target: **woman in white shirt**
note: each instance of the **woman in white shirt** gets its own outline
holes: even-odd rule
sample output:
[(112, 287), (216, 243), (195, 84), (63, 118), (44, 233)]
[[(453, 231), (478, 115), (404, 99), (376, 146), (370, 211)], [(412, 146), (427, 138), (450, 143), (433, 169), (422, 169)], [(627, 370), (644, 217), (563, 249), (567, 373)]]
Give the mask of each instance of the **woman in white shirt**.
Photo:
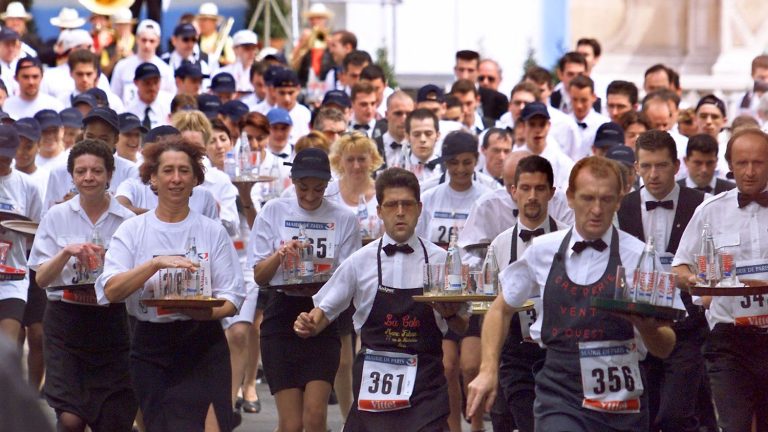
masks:
[[(285, 285), (287, 275), (281, 263), (285, 256), (297, 258), (300, 243), (296, 238), (303, 232), (312, 246), (312, 260), (321, 259), (341, 262), (359, 248), (361, 241), (354, 214), (341, 206), (324, 198), (325, 190), (331, 177), (327, 154), (320, 149), (310, 148), (297, 153), (292, 166), (291, 175), (297, 196), (270, 200), (258, 215), (249, 242), (249, 253), (254, 269), (255, 280), (259, 287)], [(337, 328), (333, 324), (315, 338), (305, 340), (298, 337), (292, 328), (296, 316), (313, 308), (312, 297), (295, 296), (281, 291), (272, 291), (264, 315), (261, 331), (261, 343), (264, 372), (277, 405), (280, 431), (326, 431), (328, 397), (339, 365), (340, 345)]]
[(106, 190), (115, 168), (112, 152), (104, 141), (84, 139), (73, 147), (67, 160), (67, 169), (78, 192), (78, 197), (51, 207), (40, 223), (29, 259), (29, 267), (37, 271), (36, 279), (40, 287), (47, 289), (48, 303), (43, 323), (44, 331), (46, 373), (44, 391), (48, 403), (56, 411), (59, 430), (84, 431), (87, 424), (93, 430), (131, 431), (137, 405), (129, 374), (129, 332), (124, 302), (101, 307), (97, 303), (93, 283), (101, 268), (105, 245), (98, 242), (108, 242), (117, 228), (133, 214), (118, 203)]
[[(158, 195), (158, 208), (128, 220), (115, 232), (106, 255), (103, 274), (97, 280), (96, 291), (99, 304), (126, 302), (128, 313), (136, 318), (131, 347), (130, 368), (135, 392), (148, 430), (212, 430), (231, 431), (232, 409), (230, 390), (231, 372), (228, 347), (219, 319), (236, 314), (245, 296), (242, 272), (232, 270), (240, 269), (236, 251), (229, 236), (221, 224), (190, 210), (189, 201), (193, 187), (204, 182), (203, 147), (183, 139), (149, 144), (144, 150), (144, 163), (141, 168), (141, 177)], [(160, 290), (168, 279), (160, 275), (183, 278), (189, 272), (199, 272), (205, 289), (210, 289), (213, 297), (224, 301), (223, 305), (204, 309), (170, 309), (144, 306), (139, 299), (161, 297)], [(185, 257), (191, 253), (194, 244), (197, 264)], [(209, 283), (205, 271), (210, 275)]]

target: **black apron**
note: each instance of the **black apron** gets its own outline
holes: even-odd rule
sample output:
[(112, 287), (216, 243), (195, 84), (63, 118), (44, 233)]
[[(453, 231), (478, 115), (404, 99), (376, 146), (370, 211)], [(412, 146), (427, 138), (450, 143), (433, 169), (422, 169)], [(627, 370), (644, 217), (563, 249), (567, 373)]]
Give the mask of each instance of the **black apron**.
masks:
[[(605, 413), (582, 408), (583, 393), (578, 343), (586, 340), (621, 341), (634, 338), (634, 327), (625, 319), (599, 312), (591, 317), (590, 296), (613, 298), (615, 289), (615, 268), (622, 265), (619, 249), (618, 230), (614, 228), (611, 241), (609, 262), (603, 275), (594, 283), (588, 286), (578, 285), (571, 281), (566, 272), (565, 259), (572, 231), (566, 235), (553, 261), (546, 283), (543, 299), (544, 313), (541, 334), (542, 341), (547, 345), (546, 360), (536, 375), (536, 401), (534, 407), (536, 422), (536, 431), (574, 430), (593, 431), (635, 431), (648, 430), (647, 408), (643, 394), (640, 413), (630, 414)], [(573, 317), (560, 309), (561, 304), (590, 311), (585, 317)], [(584, 338), (584, 334), (590, 334), (590, 338)]]
[[(349, 414), (344, 428), (344, 432), (372, 431), (441, 431), (449, 414), (448, 393), (442, 362), (442, 332), (437, 325), (432, 308), (426, 304), (414, 302), (412, 296), (422, 294), (424, 288), (398, 289), (384, 286), (382, 282), (381, 259), (382, 240), (380, 240), (377, 253), (378, 281), (377, 293), (367, 319), (360, 330), (360, 335), (363, 349), (357, 354), (353, 367), (353, 385), (355, 400)], [(409, 408), (386, 412), (373, 412), (361, 411), (357, 409), (366, 349), (409, 354), (418, 356), (418, 366)], [(406, 317), (410, 320), (418, 319), (420, 326), (411, 328), (413, 340), (395, 344), (387, 339), (385, 335), (389, 328), (384, 323), (393, 319), (402, 322)], [(424, 243), (419, 239), (427, 264), (428, 256)]]

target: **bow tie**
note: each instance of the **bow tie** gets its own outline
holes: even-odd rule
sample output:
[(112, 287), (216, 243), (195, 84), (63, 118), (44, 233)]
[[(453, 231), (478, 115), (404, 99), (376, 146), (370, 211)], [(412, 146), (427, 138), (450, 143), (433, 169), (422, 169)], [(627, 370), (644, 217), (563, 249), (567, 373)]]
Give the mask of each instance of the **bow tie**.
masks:
[(519, 213), (519, 209), (513, 209), (513, 215), (516, 219), (518, 217)]
[(285, 159), (289, 158), (290, 155), (286, 153), (273, 153), (274, 156)]
[(583, 122), (577, 122), (577, 125), (582, 129), (586, 129), (588, 127), (587, 123)]
[(362, 130), (366, 131), (370, 129), (370, 126), (367, 124), (356, 124), (352, 126), (354, 130)]
[(413, 248), (407, 244), (399, 245), (390, 243), (383, 247), (383, 249), (387, 256), (393, 256), (396, 252), (400, 252), (406, 254), (410, 254), (414, 252)]
[(531, 239), (539, 236), (545, 234), (545, 232), (543, 228), (539, 228), (535, 230), (530, 230), (522, 229), (520, 230), (519, 237), (526, 243), (530, 241)]
[(590, 241), (578, 241), (573, 244), (572, 249), (575, 253), (579, 254), (583, 251), (589, 247), (591, 247), (597, 251), (601, 252), (607, 248), (607, 244), (601, 239)]
[(646, 210), (649, 211), (653, 210), (659, 207), (666, 209), (672, 210), (674, 208), (674, 204), (673, 200), (669, 200), (665, 201), (647, 201), (645, 202)]
[(738, 192), (737, 199), (739, 208), (743, 208), (752, 202), (755, 202), (762, 207), (768, 207), (768, 191), (766, 191), (753, 195), (749, 195)]
[(710, 186), (706, 186), (702, 187), (696, 187), (693, 189), (706, 193), (711, 193), (713, 192), (713, 188)]
[(392, 142), (390, 145), (391, 148), (396, 150), (401, 148), (404, 146), (400, 143), (396, 142)]
[(435, 159), (433, 160), (428, 162), (424, 164), (425, 168), (429, 169), (430, 170), (435, 170), (435, 169), (440, 162), (440, 159)]

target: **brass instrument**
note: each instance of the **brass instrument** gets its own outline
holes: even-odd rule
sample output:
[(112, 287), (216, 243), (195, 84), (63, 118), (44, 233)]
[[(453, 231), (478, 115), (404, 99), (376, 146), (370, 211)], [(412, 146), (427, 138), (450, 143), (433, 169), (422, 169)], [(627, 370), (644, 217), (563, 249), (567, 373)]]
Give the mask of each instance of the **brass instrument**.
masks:
[[(315, 49), (323, 51), (327, 48), (327, 42), (330, 36), (328, 29), (321, 27), (313, 27), (308, 36), (302, 37), (293, 52), (291, 62), (294, 68), (298, 70), (302, 60), (307, 53)], [(317, 70), (316, 73), (320, 73)]]
[(133, 4), (135, 0), (79, 0), (79, 3), (89, 11), (95, 14), (111, 17), (117, 10), (124, 8), (128, 8)]
[(234, 24), (234, 17), (229, 17), (224, 24), (217, 33), (217, 37), (214, 46), (214, 51), (209, 56), (209, 62), (218, 62), (222, 54)]

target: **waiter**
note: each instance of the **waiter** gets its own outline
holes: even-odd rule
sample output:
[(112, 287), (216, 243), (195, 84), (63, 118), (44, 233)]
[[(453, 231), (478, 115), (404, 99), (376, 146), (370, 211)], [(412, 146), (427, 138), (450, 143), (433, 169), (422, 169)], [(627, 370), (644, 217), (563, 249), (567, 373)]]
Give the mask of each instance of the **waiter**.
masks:
[[(725, 157), (736, 181), (737, 188), (720, 194), (702, 204), (693, 216), (683, 234), (672, 264), (682, 289), (695, 283), (695, 255), (699, 254), (702, 230), (705, 223), (709, 222), (716, 247), (733, 253), (738, 277), (748, 279), (768, 279), (768, 236), (765, 232), (768, 221), (768, 136), (758, 129), (745, 129), (733, 135), (727, 143)], [(750, 432), (755, 415), (758, 431), (768, 430), (768, 414), (764, 411), (768, 404), (768, 375), (765, 369), (768, 359), (768, 308), (765, 294), (739, 297), (703, 297), (704, 304), (709, 306), (707, 317), (712, 332), (704, 346), (704, 355), (716, 408), (719, 429), (731, 432)]]
[(479, 376), (469, 385), (468, 416), (477, 415), (484, 400), (487, 409), (494, 401), (498, 378), (498, 361), (513, 309), (522, 306), (529, 298), (538, 294), (542, 297), (542, 311), (531, 329), (531, 338), (547, 348), (545, 361), (536, 375), (536, 401), (534, 407), (535, 431), (639, 431), (647, 428), (648, 413), (644, 399), (639, 362), (648, 351), (664, 359), (671, 351), (675, 342), (675, 334), (669, 326), (652, 318), (620, 317), (590, 307), (590, 298), (594, 296), (614, 298), (616, 267), (638, 262), (643, 249), (642, 242), (612, 227), (613, 214), (619, 209), (622, 187), (621, 173), (615, 163), (600, 157), (587, 157), (576, 163), (571, 174), (567, 195), (575, 214), (575, 227), (538, 237), (518, 260), (503, 270), (499, 277), (503, 292), (494, 302), (487, 315), (483, 335), (483, 359)]
[(316, 308), (297, 317), (294, 329), (300, 337), (310, 337), (319, 333), (353, 302), (356, 309), (353, 319), (355, 329), (360, 336), (363, 348), (358, 355), (353, 368), (355, 401), (345, 423), (345, 431), (443, 431), (449, 411), (447, 387), (443, 372), (441, 347), (443, 335), (449, 328), (460, 333), (466, 329), (468, 321), (463, 312), (463, 304), (434, 304), (434, 310), (425, 304), (413, 302), (412, 296), (423, 293), (422, 268), (424, 264), (445, 262), (446, 253), (441, 248), (415, 235), (415, 229), (421, 210), (419, 183), (414, 174), (399, 168), (391, 168), (381, 172), (376, 181), (377, 211), (385, 226), (385, 235), (356, 252), (343, 262), (333, 276), (314, 297)]
[[(702, 192), (677, 184), (674, 179), (680, 165), (674, 139), (665, 131), (651, 130), (640, 135), (636, 142), (637, 170), (643, 179), (644, 187), (625, 196), (618, 214), (619, 228), (644, 242), (652, 235), (664, 271), (670, 271), (671, 263), (683, 233), (697, 206), (703, 201), (705, 196)], [(663, 361), (650, 354), (642, 364), (647, 378), (645, 391), (649, 399), (650, 431), (699, 431), (704, 419), (710, 419), (712, 430), (715, 428), (711, 402), (697, 408), (697, 400), (711, 400), (701, 349), (708, 332), (703, 310), (698, 306), (693, 305), (689, 294), (682, 292), (681, 297), (689, 316), (673, 325), (676, 336), (676, 345), (669, 357)]]
[[(494, 432), (512, 432), (515, 428), (520, 432), (534, 432), (533, 406), (535, 391), (533, 364), (545, 358), (545, 351), (536, 344), (530, 342), (530, 327), (536, 319), (536, 310), (530, 310), (512, 315), (508, 334), (501, 353), (501, 363), (499, 371), (499, 380), (500, 390), (497, 394), (497, 401), (491, 414)], [(548, 215), (548, 204), (554, 195), (554, 177), (551, 165), (546, 159), (536, 155), (532, 155), (519, 160), (515, 174), (512, 195), (520, 210), (517, 221), (514, 226), (499, 234), (491, 243), (499, 268), (503, 268), (517, 260), (536, 237), (565, 228), (565, 225)], [(516, 428), (504, 422), (500, 413), (511, 415)], [(540, 309), (542, 300), (538, 296), (533, 299)]]

